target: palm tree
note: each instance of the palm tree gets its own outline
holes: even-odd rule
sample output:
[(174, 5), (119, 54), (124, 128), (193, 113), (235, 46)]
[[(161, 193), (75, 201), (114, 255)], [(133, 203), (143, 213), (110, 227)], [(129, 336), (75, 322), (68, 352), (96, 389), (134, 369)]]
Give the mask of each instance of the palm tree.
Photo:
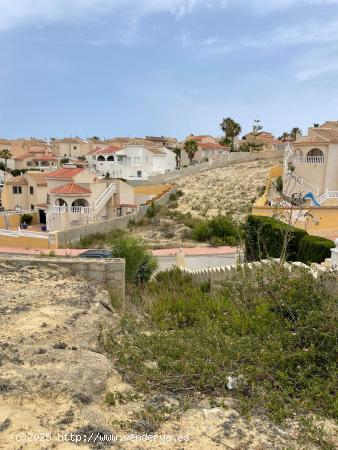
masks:
[(5, 163), (4, 162), (5, 172), (7, 172), (7, 160), (12, 158), (13, 155), (11, 153), (8, 149), (4, 149), (0, 151), (0, 159), (4, 159)]
[(293, 141), (296, 141), (297, 137), (302, 135), (302, 130), (300, 128), (296, 127), (292, 128), (292, 129), (290, 133), (290, 137), (291, 137)]
[(175, 152), (176, 162), (176, 169), (178, 169), (180, 167), (181, 163), (181, 149), (179, 147), (175, 147), (173, 150), (174, 154)]
[(234, 139), (240, 134), (242, 130), (240, 124), (236, 122), (236, 121), (229, 117), (227, 118), (223, 118), (223, 120), (220, 126), (225, 135), (226, 138), (229, 139), (230, 145), (230, 150), (231, 152), (235, 151), (234, 144)]
[(289, 133), (286, 132), (282, 132), (284, 133), (278, 138), (284, 142), (289, 139), (290, 139), (290, 137)]
[(198, 150), (198, 146), (196, 141), (191, 139), (189, 140), (187, 140), (184, 144), (184, 150), (186, 151), (191, 164), (194, 157)]

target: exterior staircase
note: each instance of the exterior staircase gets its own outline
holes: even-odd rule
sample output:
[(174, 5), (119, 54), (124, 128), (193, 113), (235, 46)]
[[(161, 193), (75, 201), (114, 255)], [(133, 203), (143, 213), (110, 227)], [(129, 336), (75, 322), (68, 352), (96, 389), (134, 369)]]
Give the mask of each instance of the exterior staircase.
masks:
[(107, 202), (112, 196), (113, 194), (117, 192), (117, 188), (115, 183), (113, 183), (108, 186), (108, 187), (100, 196), (95, 202), (94, 207), (95, 212), (96, 214), (104, 207)]

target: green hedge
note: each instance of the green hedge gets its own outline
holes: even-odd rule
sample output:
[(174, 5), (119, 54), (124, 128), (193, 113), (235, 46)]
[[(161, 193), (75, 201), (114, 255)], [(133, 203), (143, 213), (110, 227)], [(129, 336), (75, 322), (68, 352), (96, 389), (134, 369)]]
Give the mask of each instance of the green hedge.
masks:
[(331, 249), (335, 247), (335, 244), (330, 240), (321, 237), (308, 235), (303, 238), (300, 242), (298, 254), (298, 260), (302, 262), (307, 263), (313, 262), (320, 263), (326, 259), (331, 257)]
[(281, 255), (286, 234), (288, 234), (289, 240), (287, 248), (287, 260), (292, 261), (298, 261), (298, 254), (299, 244), (302, 238), (308, 235), (306, 231), (294, 227), (290, 227), (286, 224), (270, 217), (256, 216), (250, 215), (247, 220), (246, 227), (246, 240), (245, 244), (246, 250), (246, 256), (249, 261), (260, 260), (268, 257), (279, 258)]
[(320, 263), (331, 256), (330, 249), (334, 247), (334, 243), (327, 239), (315, 236), (311, 236), (305, 231), (288, 225), (271, 217), (256, 216), (250, 215), (247, 220), (246, 225), (246, 239), (245, 243), (246, 253), (246, 258), (250, 261), (260, 260), (268, 257), (277, 258), (281, 257), (286, 234), (288, 233), (289, 240), (286, 253), (286, 259), (289, 261), (299, 261), (307, 264), (313, 262)]

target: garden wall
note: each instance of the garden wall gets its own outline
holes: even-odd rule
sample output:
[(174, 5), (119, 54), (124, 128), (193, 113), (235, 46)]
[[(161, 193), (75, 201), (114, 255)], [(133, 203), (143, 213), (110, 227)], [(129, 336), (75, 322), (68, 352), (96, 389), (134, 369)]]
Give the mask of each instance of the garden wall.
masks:
[[(192, 271), (186, 268), (181, 268), (182, 272), (188, 274), (193, 277), (194, 282), (199, 284), (206, 283), (210, 283), (210, 286), (230, 280), (239, 271), (243, 271), (248, 278), (255, 278), (257, 274), (261, 272), (264, 267), (272, 266), (280, 261), (277, 259), (273, 259), (271, 260), (264, 260), (256, 262), (213, 268), (209, 268)], [(301, 276), (304, 269), (311, 270), (312, 274), (317, 278), (323, 276), (327, 271), (327, 269), (319, 265), (315, 264), (310, 268), (306, 265), (300, 262), (293, 262), (289, 263), (284, 263), (284, 267), (286, 267), (290, 273), (290, 277), (296, 277)], [(338, 274), (336, 271), (336, 276), (328, 277), (326, 283), (331, 292), (338, 292)]]

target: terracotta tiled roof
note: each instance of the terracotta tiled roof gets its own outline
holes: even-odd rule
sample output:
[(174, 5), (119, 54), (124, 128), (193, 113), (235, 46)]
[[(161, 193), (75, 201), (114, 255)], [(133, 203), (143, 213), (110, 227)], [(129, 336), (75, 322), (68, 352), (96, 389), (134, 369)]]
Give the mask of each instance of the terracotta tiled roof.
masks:
[(24, 185), (27, 185), (28, 183), (24, 176), (23, 175), (19, 175), (19, 176), (14, 177), (10, 179), (6, 180), (6, 184)]
[(100, 147), (89, 153), (96, 155), (102, 155), (113, 154), (121, 150), (121, 148), (114, 146), (111, 146), (107, 147)]
[(80, 194), (83, 195), (87, 195), (91, 194), (91, 190), (90, 190), (79, 185), (74, 183), (70, 183), (63, 186), (52, 189), (49, 193), (67, 195), (76, 195)]
[(47, 184), (47, 174), (43, 172), (39, 172), (31, 171), (32, 172), (27, 172), (27, 175), (34, 179), (34, 180), (38, 186), (46, 186)]
[(63, 168), (58, 170), (47, 174), (47, 178), (66, 179), (71, 179), (77, 175), (82, 171), (85, 169), (81, 168)]
[(198, 146), (204, 148), (214, 149), (221, 150), (225, 150), (229, 147), (223, 146), (221, 144), (205, 143), (199, 143)]
[(27, 159), (32, 157), (32, 155), (30, 154), (22, 154), (24, 155), (20, 155), (13, 158), (15, 160), (22, 160)]
[(48, 154), (46, 155), (36, 156), (33, 158), (35, 162), (36, 161), (57, 161), (57, 158), (53, 157), (55, 156), (49, 155)]

